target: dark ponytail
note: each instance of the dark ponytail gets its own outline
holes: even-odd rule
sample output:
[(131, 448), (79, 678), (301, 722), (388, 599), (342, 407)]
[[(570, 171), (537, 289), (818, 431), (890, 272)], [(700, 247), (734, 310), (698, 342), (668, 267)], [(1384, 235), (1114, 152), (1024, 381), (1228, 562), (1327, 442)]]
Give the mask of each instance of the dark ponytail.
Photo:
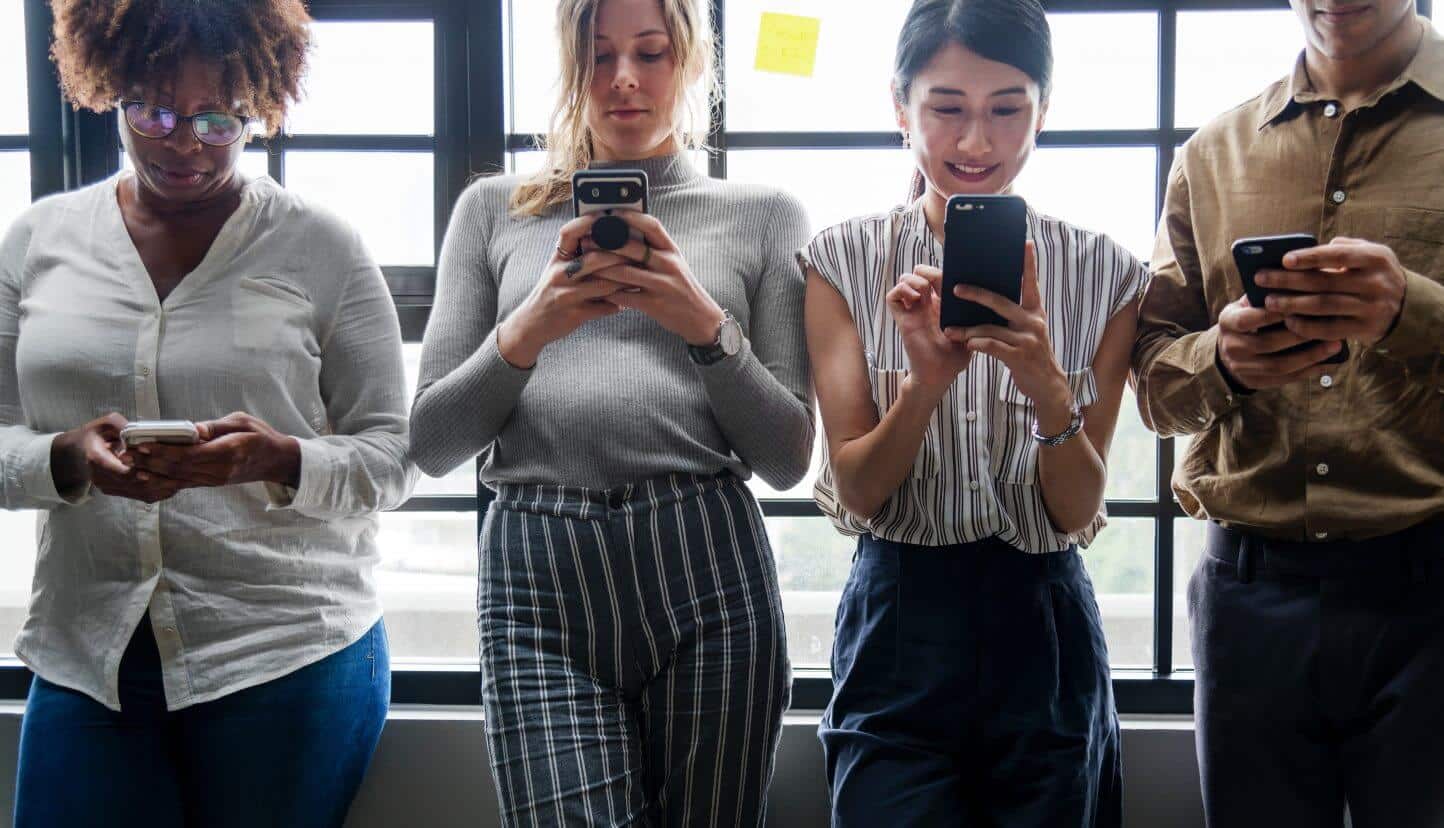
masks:
[[(1041, 100), (1046, 101), (1050, 91), (1053, 62), (1050, 28), (1040, 0), (915, 0), (902, 26), (896, 49), (893, 84), (899, 103), (905, 105), (910, 96), (915, 78), (940, 50), (951, 43), (956, 43), (984, 58), (1015, 67), (1030, 77), (1039, 87)], [(921, 196), (926, 186), (921, 171), (915, 171), (909, 202)]]

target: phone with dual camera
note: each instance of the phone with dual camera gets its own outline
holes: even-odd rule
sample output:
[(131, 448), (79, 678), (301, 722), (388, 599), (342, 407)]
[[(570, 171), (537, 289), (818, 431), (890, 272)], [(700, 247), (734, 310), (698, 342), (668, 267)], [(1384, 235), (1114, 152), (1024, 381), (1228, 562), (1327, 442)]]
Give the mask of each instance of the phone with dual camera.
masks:
[(643, 213), (648, 211), (648, 176), (642, 169), (581, 169), (572, 175), (572, 196), (575, 217), (598, 215), (592, 227), (592, 238), (599, 248), (605, 250), (617, 250), (626, 244), (631, 234), (630, 227), (617, 213), (628, 210)]
[[(1283, 260), (1286, 254), (1293, 251), (1315, 247), (1318, 243), (1314, 236), (1307, 234), (1285, 234), (1237, 239), (1232, 246), (1232, 252), (1249, 304), (1255, 308), (1264, 308), (1267, 297), (1270, 293), (1288, 294), (1292, 291), (1273, 291), (1256, 283), (1256, 273), (1265, 270), (1284, 270)], [(1341, 343), (1340, 351), (1321, 361), (1325, 364), (1339, 364), (1347, 361), (1349, 355), (1347, 343)], [(1307, 341), (1274, 355), (1292, 354), (1313, 346), (1318, 341)], [(1278, 330), (1285, 326), (1282, 322), (1260, 330), (1260, 333)]]
[(1015, 303), (1020, 303), (1027, 231), (1027, 208), (1023, 199), (1015, 195), (959, 195), (948, 198), (944, 226), (944, 256), (940, 323), (942, 328), (987, 325), (1008, 326), (1007, 320), (989, 308), (957, 297), (953, 289), (960, 284), (978, 287), (1000, 295)]

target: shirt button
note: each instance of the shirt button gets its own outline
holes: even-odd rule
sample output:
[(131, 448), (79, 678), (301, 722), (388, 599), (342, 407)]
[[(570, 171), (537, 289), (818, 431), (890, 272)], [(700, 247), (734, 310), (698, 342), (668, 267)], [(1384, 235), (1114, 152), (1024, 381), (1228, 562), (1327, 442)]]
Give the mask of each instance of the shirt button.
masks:
[(1324, 463), (1321, 463), (1316, 466), (1316, 471), (1319, 476), (1327, 476), (1330, 470), (1328, 465)]
[(152, 511), (155, 507), (155, 503), (143, 503), (142, 508), (147, 511)]
[(1336, 117), (1339, 112), (1339, 108), (1336, 104), (1331, 102), (1326, 105), (1323, 110), (1326, 117), (1331, 118)]
[(1335, 190), (1330, 197), (1335, 204), (1342, 204), (1347, 198), (1345, 191), (1341, 190)]
[(975, 422), (977, 418), (976, 412), (972, 411), (968, 411), (965, 415), (966, 421), (970, 423)]
[(150, 377), (150, 368), (147, 366), (142, 366), (140, 370), (140, 375), (143, 377)]
[(968, 485), (969, 490), (975, 492), (980, 489), (980, 485), (978, 481), (970, 481)]
[(1320, 385), (1326, 389), (1331, 388), (1333, 384), (1333, 380), (1331, 375), (1324, 374), (1320, 379)]

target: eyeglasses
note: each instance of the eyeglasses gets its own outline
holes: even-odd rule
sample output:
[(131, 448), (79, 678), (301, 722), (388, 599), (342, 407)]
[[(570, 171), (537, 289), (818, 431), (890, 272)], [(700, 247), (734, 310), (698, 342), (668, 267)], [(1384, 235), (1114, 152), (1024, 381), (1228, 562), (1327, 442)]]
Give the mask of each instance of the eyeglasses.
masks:
[(187, 116), (181, 115), (171, 108), (138, 101), (126, 101), (121, 104), (126, 122), (131, 130), (142, 137), (153, 139), (167, 138), (183, 122), (189, 122), (193, 133), (199, 142), (210, 146), (221, 147), (229, 146), (241, 139), (251, 119), (225, 112), (202, 112)]

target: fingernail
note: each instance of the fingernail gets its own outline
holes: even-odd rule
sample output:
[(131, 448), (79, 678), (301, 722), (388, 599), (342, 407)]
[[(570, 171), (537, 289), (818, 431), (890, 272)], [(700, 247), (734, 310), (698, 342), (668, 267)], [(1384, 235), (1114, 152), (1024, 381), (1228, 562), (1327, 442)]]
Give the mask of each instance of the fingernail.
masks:
[(142, 446), (137, 449), (138, 453), (145, 455), (150, 455), (151, 451), (149, 447)]
[(142, 472), (137, 475), (137, 477), (140, 481), (145, 482), (150, 480), (150, 476), (144, 472)]

